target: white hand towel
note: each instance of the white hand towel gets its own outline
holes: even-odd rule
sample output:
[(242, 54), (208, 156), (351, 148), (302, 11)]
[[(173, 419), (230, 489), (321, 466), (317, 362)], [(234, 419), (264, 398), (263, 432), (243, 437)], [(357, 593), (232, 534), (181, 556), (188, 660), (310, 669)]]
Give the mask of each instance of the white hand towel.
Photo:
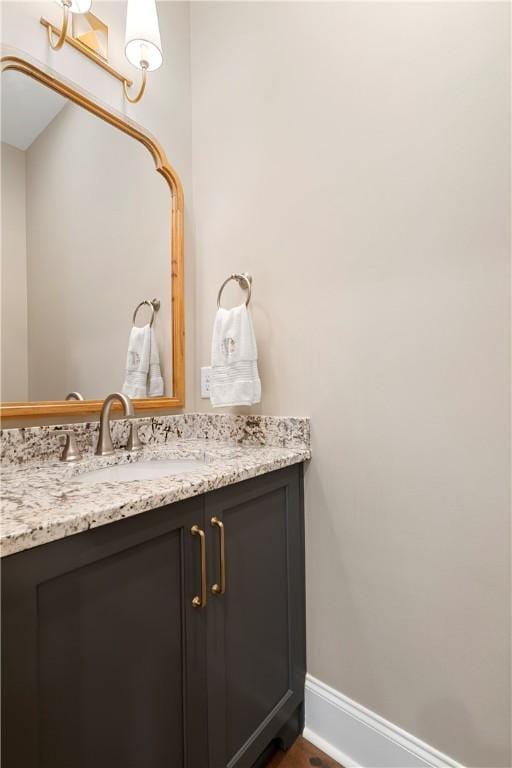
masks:
[(129, 339), (126, 366), (126, 374), (122, 392), (132, 398), (148, 398), (148, 392), (150, 397), (163, 396), (163, 380), (161, 374), (158, 350), (154, 330), (148, 325), (141, 327), (132, 327)]
[(147, 381), (149, 369), (150, 353), (150, 328), (148, 324), (142, 327), (133, 326), (130, 333), (126, 364), (126, 372), (125, 381), (122, 388), (122, 392), (132, 398), (147, 398)]
[(156, 340), (156, 336), (153, 328), (150, 328), (150, 354), (149, 377), (149, 382), (148, 391), (149, 397), (154, 397), (163, 396), (164, 392), (164, 385), (161, 372), (158, 348)]
[(228, 310), (223, 308), (218, 309), (215, 319), (212, 339), (211, 362), (210, 393), (211, 402), (214, 407), (252, 405), (259, 402), (261, 397), (261, 385), (257, 365), (257, 346), (251, 317), (245, 304)]

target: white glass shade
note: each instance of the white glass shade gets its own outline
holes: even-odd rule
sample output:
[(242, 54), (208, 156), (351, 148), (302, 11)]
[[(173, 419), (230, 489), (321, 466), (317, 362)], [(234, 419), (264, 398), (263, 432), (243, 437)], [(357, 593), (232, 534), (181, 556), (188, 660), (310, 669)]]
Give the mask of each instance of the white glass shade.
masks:
[[(92, 0), (72, 0), (70, 8), (71, 13), (81, 14), (86, 13), (90, 10), (92, 4)], [(62, 0), (56, 0), (59, 5), (63, 6)]]
[(158, 18), (155, 0), (128, 0), (127, 9), (125, 45), (125, 54), (129, 62), (136, 67), (141, 68), (141, 62), (146, 61), (149, 72), (161, 66), (163, 60)]

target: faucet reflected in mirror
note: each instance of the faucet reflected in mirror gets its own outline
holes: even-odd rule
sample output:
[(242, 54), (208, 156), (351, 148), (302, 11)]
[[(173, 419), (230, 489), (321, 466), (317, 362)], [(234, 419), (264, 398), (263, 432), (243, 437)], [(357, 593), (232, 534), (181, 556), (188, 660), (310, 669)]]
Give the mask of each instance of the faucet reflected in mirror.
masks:
[(68, 393), (65, 399), (67, 401), (74, 400), (79, 401), (83, 401), (84, 399), (83, 395), (79, 392), (75, 391), (71, 391), (73, 392)]

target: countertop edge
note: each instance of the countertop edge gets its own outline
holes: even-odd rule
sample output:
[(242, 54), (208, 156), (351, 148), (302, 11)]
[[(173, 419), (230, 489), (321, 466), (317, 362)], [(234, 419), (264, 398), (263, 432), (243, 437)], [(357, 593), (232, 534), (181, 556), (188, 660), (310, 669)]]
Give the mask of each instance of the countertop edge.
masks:
[(261, 461), (247, 467), (233, 466), (223, 466), (224, 462), (219, 462), (218, 474), (211, 472), (206, 480), (204, 477), (194, 477), (194, 473), (187, 473), (183, 477), (173, 476), (172, 481), (174, 487), (167, 492), (143, 494), (134, 502), (107, 506), (101, 510), (71, 513), (60, 520), (10, 534), (0, 533), (0, 559), (59, 540), (155, 509), (234, 484), (296, 464), (307, 462), (311, 459), (311, 450), (307, 447), (282, 448), (284, 455)]

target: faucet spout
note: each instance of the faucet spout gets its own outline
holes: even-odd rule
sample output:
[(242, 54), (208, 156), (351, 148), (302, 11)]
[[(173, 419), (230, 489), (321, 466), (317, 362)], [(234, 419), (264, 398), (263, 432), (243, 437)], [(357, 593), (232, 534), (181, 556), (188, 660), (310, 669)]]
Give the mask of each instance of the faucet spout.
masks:
[(110, 424), (110, 414), (113, 403), (117, 401), (121, 403), (125, 417), (129, 418), (134, 416), (134, 411), (131, 399), (122, 393), (116, 392), (106, 396), (103, 404), (100, 417), (100, 428), (98, 442), (95, 453), (100, 456), (112, 455), (114, 451), (112, 440)]

